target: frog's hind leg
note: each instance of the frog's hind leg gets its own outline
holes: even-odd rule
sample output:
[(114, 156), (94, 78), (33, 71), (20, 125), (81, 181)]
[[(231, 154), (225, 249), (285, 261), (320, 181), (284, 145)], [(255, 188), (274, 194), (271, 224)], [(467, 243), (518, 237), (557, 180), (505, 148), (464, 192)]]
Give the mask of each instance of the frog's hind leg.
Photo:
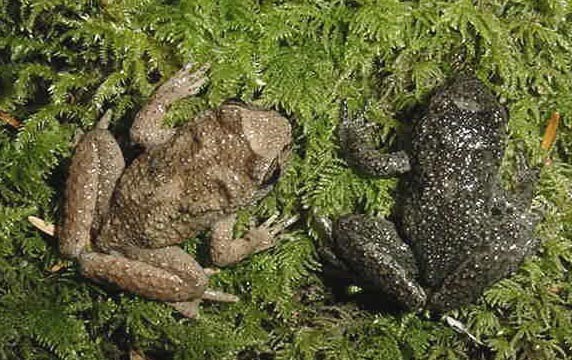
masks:
[(360, 215), (350, 215), (340, 218), (336, 223), (333, 230), (335, 252), (369, 289), (380, 290), (391, 297), (391, 299), (411, 310), (417, 310), (424, 306), (426, 298), (425, 292), (415, 279), (417, 275), (417, 269), (412, 251), (407, 244), (402, 241), (392, 223), (382, 218)]
[(535, 216), (520, 209), (507, 207), (507, 214), (491, 219), (494, 224), (487, 232), (483, 241), (484, 245), (468, 255), (455, 272), (445, 279), (439, 290), (431, 295), (428, 304), (429, 309), (439, 312), (444, 312), (475, 301), (487, 287), (517, 270), (524, 258), (532, 254), (537, 248), (540, 240), (533, 235), (533, 229), (537, 220)]
[[(58, 231), (60, 251), (65, 257), (76, 258), (80, 254), (89, 249), (92, 235), (96, 233), (102, 221), (106, 218), (110, 200), (117, 181), (125, 168), (124, 160), (119, 146), (109, 131), (100, 128), (96, 128), (84, 136), (78, 144), (72, 159), (66, 184), (63, 222)], [(105, 115), (101, 122), (105, 122)]]
[(492, 192), (497, 194), (492, 200), (492, 214), (491, 224), (484, 234), (483, 245), (467, 256), (453, 274), (446, 278), (438, 290), (431, 295), (428, 304), (429, 308), (439, 312), (447, 311), (472, 302), (478, 298), (487, 287), (517, 270), (525, 257), (530, 255), (538, 248), (540, 241), (533, 235), (533, 230), (540, 219), (538, 215), (529, 210), (533, 195), (533, 189), (539, 179), (540, 167), (530, 167), (524, 158), (519, 157), (516, 177), (515, 192), (509, 193), (498, 187)]
[(121, 254), (113, 252), (111, 254), (95, 253), (82, 254), (79, 259), (82, 274), (95, 280), (102, 280), (113, 283), (126, 290), (152, 299), (164, 301), (185, 301), (191, 298), (199, 298), (205, 291), (208, 279), (202, 268), (193, 257), (186, 253), (179, 247), (172, 246), (158, 249), (144, 249), (133, 247), (121, 249)]
[(79, 259), (82, 274), (96, 281), (105, 281), (115, 284), (123, 289), (151, 299), (169, 302), (186, 316), (193, 317), (194, 310), (199, 303), (198, 299), (205, 299), (228, 302), (235, 302), (239, 300), (236, 296), (207, 289), (208, 277), (204, 270), (194, 258), (179, 247), (173, 246), (157, 249), (145, 249), (133, 247), (121, 249), (121, 253), (104, 254), (100, 253), (86, 253), (81, 255)]

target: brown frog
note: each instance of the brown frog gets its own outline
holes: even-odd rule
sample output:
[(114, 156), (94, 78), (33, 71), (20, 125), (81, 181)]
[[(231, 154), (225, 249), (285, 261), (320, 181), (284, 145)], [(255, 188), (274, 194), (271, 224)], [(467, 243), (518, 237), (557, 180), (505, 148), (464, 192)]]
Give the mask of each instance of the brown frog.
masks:
[(187, 65), (160, 87), (136, 117), (130, 133), (132, 140), (146, 149), (127, 168), (119, 146), (105, 126), (100, 126), (84, 136), (76, 148), (67, 182), (63, 222), (58, 231), (62, 255), (78, 260), (83, 275), (94, 280), (113, 283), (125, 290), (153, 299), (171, 303), (186, 316), (195, 316), (200, 299), (236, 301), (236, 296), (207, 289), (208, 273), (194, 258), (176, 245), (200, 231), (212, 229), (210, 253), (214, 265), (223, 266), (235, 263), (253, 253), (269, 248), (274, 242), (274, 236), (280, 226), (267, 224), (251, 229), (242, 239), (231, 239), (235, 212), (265, 195), (276, 181), (288, 156), (291, 143), (290, 123), (276, 112), (258, 109), (241, 104), (227, 104), (205, 113), (177, 129), (162, 128), (162, 123), (167, 108), (176, 100), (196, 94), (205, 82), (206, 65), (193, 73)]

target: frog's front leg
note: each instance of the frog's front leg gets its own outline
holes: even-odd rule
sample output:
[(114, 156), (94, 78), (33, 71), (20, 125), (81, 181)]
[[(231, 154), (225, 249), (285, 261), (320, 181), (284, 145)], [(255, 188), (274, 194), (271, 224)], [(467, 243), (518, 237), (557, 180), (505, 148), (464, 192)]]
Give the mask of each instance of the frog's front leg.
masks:
[(205, 83), (207, 79), (205, 75), (210, 65), (204, 65), (194, 72), (190, 71), (192, 66), (187, 64), (158, 88), (149, 100), (137, 114), (130, 130), (131, 139), (137, 143), (147, 148), (165, 143), (173, 136), (175, 130), (171, 128), (165, 128), (163, 125), (163, 120), (169, 106), (176, 101), (189, 96), (196, 95)]
[(367, 122), (362, 114), (355, 117), (350, 117), (347, 108), (347, 104), (343, 102), (341, 108), (341, 124), (339, 133), (342, 146), (342, 150), (350, 165), (363, 173), (371, 176), (388, 177), (406, 172), (411, 169), (408, 156), (404, 151), (400, 151), (393, 153), (386, 153), (376, 148), (375, 133), (375, 127)]
[(363, 215), (347, 215), (338, 220), (333, 229), (334, 249), (336, 253), (349, 267), (361, 281), (364, 286), (374, 290), (380, 290), (393, 300), (411, 310), (418, 310), (425, 304), (426, 298), (425, 292), (415, 279), (418, 272), (413, 254), (408, 245), (401, 240), (393, 224), (385, 219)]
[(213, 226), (210, 245), (210, 254), (213, 264), (220, 266), (227, 266), (239, 262), (250, 255), (267, 249), (273, 246), (275, 243), (276, 234), (285, 226), (276, 226), (272, 227), (269, 225), (273, 222), (272, 218), (268, 221), (260, 226), (249, 230), (244, 237), (237, 239), (233, 239), (233, 229), (236, 219), (236, 214), (225, 217), (220, 220)]

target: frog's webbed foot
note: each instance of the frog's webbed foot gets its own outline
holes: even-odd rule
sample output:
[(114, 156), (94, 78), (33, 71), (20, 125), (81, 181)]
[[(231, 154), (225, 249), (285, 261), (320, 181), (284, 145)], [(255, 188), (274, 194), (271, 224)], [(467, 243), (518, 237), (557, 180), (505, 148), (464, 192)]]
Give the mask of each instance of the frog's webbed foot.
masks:
[(109, 203), (116, 183), (123, 171), (125, 164), (120, 148), (110, 132), (104, 129), (96, 128), (85, 135), (78, 144), (72, 159), (66, 184), (66, 193), (64, 205), (64, 213), (62, 225), (58, 229), (60, 251), (64, 255), (73, 259), (90, 247), (92, 233), (96, 232), (106, 215), (109, 208)]
[(162, 144), (168, 141), (176, 131), (171, 128), (167, 128), (163, 127), (163, 120), (169, 106), (178, 100), (197, 94), (205, 83), (207, 79), (205, 75), (209, 68), (209, 64), (205, 64), (195, 71), (191, 72), (192, 64), (187, 64), (172, 77), (160, 86), (151, 97), (150, 99), (137, 114), (130, 131), (130, 135), (132, 140), (146, 148)]
[(363, 215), (348, 215), (339, 219), (336, 223), (333, 230), (335, 251), (356, 275), (362, 281), (362, 285), (372, 290), (381, 291), (389, 296), (394, 301), (411, 310), (419, 310), (425, 304), (426, 298), (425, 292), (415, 279), (418, 273), (413, 254), (408, 245), (401, 240), (393, 224), (385, 219)]
[(238, 262), (250, 255), (267, 249), (271, 247), (275, 244), (278, 233), (299, 219), (295, 217), (279, 220), (277, 215), (273, 216), (259, 226), (249, 230), (243, 238), (233, 239), (232, 232), (236, 218), (234, 214), (224, 218), (216, 223), (213, 227), (211, 238), (210, 251), (212, 262), (218, 266), (227, 266)]
[(376, 148), (375, 133), (375, 126), (367, 122), (362, 112), (353, 118), (349, 115), (346, 102), (344, 101), (341, 106), (341, 124), (339, 134), (341, 142), (342, 151), (350, 165), (366, 175), (382, 177), (388, 177), (407, 172), (411, 169), (408, 156), (404, 151), (400, 151), (392, 153), (386, 153)]

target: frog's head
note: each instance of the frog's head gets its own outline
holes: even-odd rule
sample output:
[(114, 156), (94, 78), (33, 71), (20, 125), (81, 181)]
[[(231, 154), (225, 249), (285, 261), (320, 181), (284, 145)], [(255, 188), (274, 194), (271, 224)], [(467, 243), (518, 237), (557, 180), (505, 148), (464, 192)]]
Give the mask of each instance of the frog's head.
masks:
[(254, 184), (261, 192), (261, 194), (269, 191), (279, 178), (291, 152), (292, 140), (291, 127), (288, 120), (275, 111), (264, 110), (253, 107), (240, 106), (241, 120), (241, 133), (252, 152), (252, 156), (248, 167), (249, 177), (256, 183)]
[(432, 98), (430, 107), (435, 110), (438, 109), (442, 112), (453, 108), (464, 113), (482, 114), (496, 112), (501, 118), (493, 119), (506, 123), (506, 110), (497, 100), (493, 93), (477, 78), (473, 74), (462, 73), (453, 78)]
[(441, 122), (440, 126), (442, 132), (446, 138), (446, 142), (457, 147), (483, 148), (490, 145), (496, 147), (505, 132), (508, 118), (506, 109), (497, 100), (493, 93), (478, 79), (473, 75), (464, 73), (456, 76), (436, 93), (431, 100), (430, 112), (439, 116), (431, 117)]

